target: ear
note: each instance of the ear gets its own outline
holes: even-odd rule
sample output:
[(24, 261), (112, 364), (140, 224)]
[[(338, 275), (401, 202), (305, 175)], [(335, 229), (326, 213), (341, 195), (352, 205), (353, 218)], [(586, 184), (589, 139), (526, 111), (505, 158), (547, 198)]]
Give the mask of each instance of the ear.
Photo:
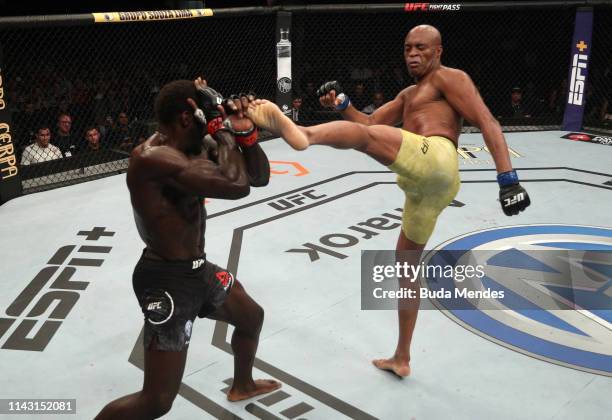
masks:
[(182, 111), (180, 115), (178, 121), (180, 125), (182, 128), (186, 128), (193, 124), (193, 115), (192, 115), (187, 111)]
[(443, 48), (440, 44), (437, 48), (436, 52), (436, 56), (439, 60), (442, 54)]

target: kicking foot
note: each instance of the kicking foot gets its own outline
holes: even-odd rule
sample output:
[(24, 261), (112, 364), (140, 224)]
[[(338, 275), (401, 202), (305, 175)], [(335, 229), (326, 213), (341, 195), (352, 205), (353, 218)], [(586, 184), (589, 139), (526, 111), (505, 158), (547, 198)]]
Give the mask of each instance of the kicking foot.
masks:
[(244, 400), (258, 395), (268, 393), (277, 389), (281, 388), (281, 383), (274, 380), (267, 380), (259, 379), (261, 380), (256, 380), (249, 386), (242, 389), (238, 389), (232, 385), (231, 389), (227, 392), (227, 399), (232, 402)]
[(410, 366), (408, 361), (403, 362), (399, 361), (394, 358), (388, 359), (377, 359), (372, 361), (373, 365), (382, 370), (392, 371), (396, 376), (403, 377), (409, 376), (411, 371)]
[(282, 137), (291, 147), (297, 150), (305, 150), (309, 145), (308, 139), (305, 135), (288, 117), (283, 114), (276, 104), (266, 100), (258, 99), (249, 104), (246, 114), (246, 116), (252, 120), (254, 124), (275, 134)]

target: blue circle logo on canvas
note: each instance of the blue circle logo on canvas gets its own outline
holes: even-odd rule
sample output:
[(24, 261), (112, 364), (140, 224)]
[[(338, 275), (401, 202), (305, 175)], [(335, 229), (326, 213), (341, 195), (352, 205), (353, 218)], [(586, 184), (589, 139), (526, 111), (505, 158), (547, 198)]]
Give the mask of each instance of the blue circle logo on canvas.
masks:
[[(450, 240), (438, 246), (425, 256), (424, 263), (431, 265), (440, 254), (446, 255), (444, 262), (449, 263), (448, 254), (453, 255), (451, 265), (457, 266), (468, 258), (473, 259), (485, 255), (487, 273), (477, 280), (476, 288), (505, 291), (504, 298), (484, 303), (465, 298), (464, 305), (450, 305), (443, 299), (430, 299), (447, 316), (470, 331), (510, 349), (556, 364), (606, 376), (612, 376), (612, 228), (566, 225), (529, 225), (489, 229), (467, 234)], [(424, 281), (430, 290), (440, 289), (440, 279), (428, 278)], [(456, 277), (443, 287), (459, 288)]]

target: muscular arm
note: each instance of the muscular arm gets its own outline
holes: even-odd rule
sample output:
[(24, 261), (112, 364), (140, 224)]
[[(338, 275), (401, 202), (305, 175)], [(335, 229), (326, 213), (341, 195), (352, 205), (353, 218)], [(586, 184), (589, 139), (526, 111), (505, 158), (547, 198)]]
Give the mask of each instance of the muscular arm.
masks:
[(270, 175), (270, 167), (268, 159), (262, 148), (258, 144), (251, 146), (242, 148), (242, 152), (246, 162), (246, 168), (248, 175), (250, 186), (257, 187), (265, 186), (268, 184)]
[(506, 142), (499, 124), (483, 101), (479, 93), (474, 84), (468, 75), (462, 71), (453, 69), (443, 69), (438, 71), (433, 81), (436, 86), (443, 94), (450, 105), (465, 119), (480, 129), (484, 138), (486, 144), (494, 160), (498, 174), (512, 170), (512, 166)]
[(369, 115), (366, 114), (358, 110), (351, 104), (346, 110), (339, 112), (345, 120), (359, 123), (365, 125), (396, 125), (402, 122), (403, 114), (403, 90), (391, 101), (386, 103)]
[(248, 195), (250, 189), (244, 159), (239, 151), (235, 147), (229, 133), (224, 132), (219, 135), (218, 163), (211, 161), (204, 155), (189, 158), (176, 149), (166, 146), (154, 146), (144, 149), (140, 155), (132, 158), (138, 166), (139, 172), (144, 178), (166, 182), (190, 194), (212, 198), (237, 199)]

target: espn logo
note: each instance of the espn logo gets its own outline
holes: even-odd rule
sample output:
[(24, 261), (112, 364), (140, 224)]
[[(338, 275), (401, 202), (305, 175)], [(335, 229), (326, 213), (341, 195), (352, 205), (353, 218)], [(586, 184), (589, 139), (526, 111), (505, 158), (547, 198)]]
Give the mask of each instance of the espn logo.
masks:
[(588, 55), (576, 53), (573, 58), (571, 74), (570, 87), (568, 98), (568, 103), (581, 106), (583, 103), (583, 98), (585, 83), (585, 76), (582, 72), (582, 70), (587, 68)]

